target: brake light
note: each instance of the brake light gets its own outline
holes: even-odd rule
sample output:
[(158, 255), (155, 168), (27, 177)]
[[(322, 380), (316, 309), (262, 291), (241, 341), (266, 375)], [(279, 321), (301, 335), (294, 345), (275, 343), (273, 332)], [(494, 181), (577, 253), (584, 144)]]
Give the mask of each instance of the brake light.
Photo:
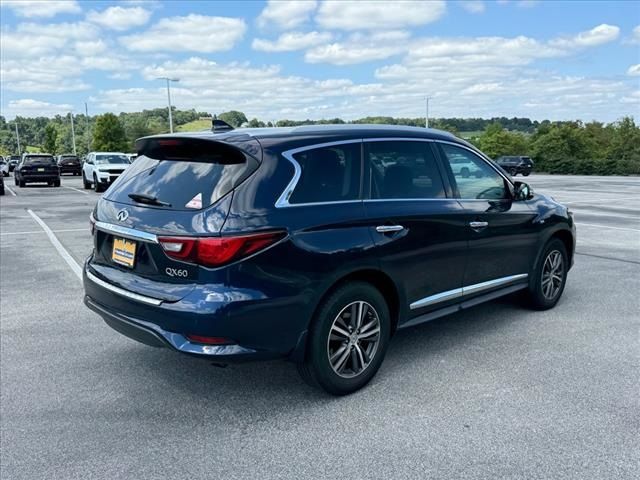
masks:
[(159, 242), (167, 256), (174, 259), (197, 264), (208, 267), (218, 267), (241, 259), (258, 252), (272, 245), (284, 237), (286, 233), (282, 231), (237, 236), (215, 237), (159, 237)]

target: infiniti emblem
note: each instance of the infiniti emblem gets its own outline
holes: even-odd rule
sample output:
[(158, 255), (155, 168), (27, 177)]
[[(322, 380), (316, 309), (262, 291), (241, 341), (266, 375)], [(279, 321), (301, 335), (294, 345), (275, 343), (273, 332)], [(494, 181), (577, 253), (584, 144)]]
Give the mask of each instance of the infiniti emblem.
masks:
[(129, 212), (125, 209), (121, 209), (117, 214), (117, 218), (120, 222), (124, 222), (129, 216)]

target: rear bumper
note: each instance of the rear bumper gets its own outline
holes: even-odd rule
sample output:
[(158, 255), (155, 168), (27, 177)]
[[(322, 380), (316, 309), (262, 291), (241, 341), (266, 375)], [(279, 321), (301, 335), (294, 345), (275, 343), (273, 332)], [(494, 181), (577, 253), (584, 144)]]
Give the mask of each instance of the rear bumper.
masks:
[(221, 360), (242, 360), (257, 359), (262, 357), (257, 351), (237, 345), (204, 345), (191, 342), (182, 334), (167, 331), (154, 324), (138, 319), (134, 319), (115, 312), (100, 304), (86, 294), (84, 301), (86, 306), (101, 316), (110, 327), (122, 334), (136, 341), (153, 347), (168, 348), (184, 353), (201, 357), (214, 358)]
[(81, 168), (78, 164), (77, 166), (61, 166), (60, 168), (60, 172), (61, 174), (68, 173), (80, 174), (81, 170)]
[(33, 183), (42, 182), (49, 182), (59, 180), (59, 175), (55, 174), (51, 174), (49, 175), (19, 175), (19, 179), (25, 182), (35, 182)]
[[(122, 334), (141, 343), (157, 347), (163, 347), (194, 356), (228, 362), (234, 362), (280, 358), (296, 358), (302, 331), (306, 329), (306, 325), (291, 316), (295, 309), (288, 308), (281, 299), (266, 299), (248, 298), (246, 294), (226, 288), (226, 295), (218, 292), (215, 285), (201, 285), (179, 301), (165, 301), (135, 293), (102, 279), (86, 262), (83, 277), (85, 293), (84, 302), (86, 306), (101, 316), (110, 327)], [(189, 341), (188, 335), (230, 338), (235, 343), (228, 345), (206, 345)]]

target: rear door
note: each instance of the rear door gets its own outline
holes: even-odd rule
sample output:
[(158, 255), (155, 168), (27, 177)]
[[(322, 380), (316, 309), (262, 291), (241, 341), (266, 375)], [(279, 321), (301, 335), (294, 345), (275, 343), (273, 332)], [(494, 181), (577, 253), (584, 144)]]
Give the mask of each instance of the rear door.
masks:
[(404, 307), (411, 317), (448, 305), (460, 296), (467, 246), (467, 234), (463, 210), (458, 202), (449, 196), (431, 142), (426, 141), (385, 139), (381, 140), (365, 140), (365, 164), (371, 198), (365, 201), (365, 213), (378, 253), (382, 270), (388, 273), (397, 283), (401, 284), (406, 297)]
[[(465, 287), (475, 286), (485, 282), (495, 282), (494, 285), (502, 286), (512, 281), (522, 281), (529, 271), (531, 262), (536, 252), (537, 238), (537, 230), (533, 222), (536, 214), (528, 201), (512, 201), (508, 180), (485, 160), (470, 149), (460, 146), (437, 142), (442, 156), (445, 161), (454, 191), (465, 211), (466, 231), (469, 242), (468, 262), (465, 269), (464, 282)], [(452, 167), (458, 162), (465, 162), (470, 167), (470, 175), (464, 176)]]
[(257, 159), (233, 147), (212, 141), (189, 139), (152, 139), (142, 146), (143, 153), (113, 184), (98, 204), (96, 214), (95, 252), (91, 265), (102, 277), (131, 291), (175, 302), (185, 296), (201, 276), (203, 267), (187, 262), (170, 259), (159, 243), (158, 237), (207, 237), (218, 236), (228, 213), (233, 189), (256, 170), (260, 164)]

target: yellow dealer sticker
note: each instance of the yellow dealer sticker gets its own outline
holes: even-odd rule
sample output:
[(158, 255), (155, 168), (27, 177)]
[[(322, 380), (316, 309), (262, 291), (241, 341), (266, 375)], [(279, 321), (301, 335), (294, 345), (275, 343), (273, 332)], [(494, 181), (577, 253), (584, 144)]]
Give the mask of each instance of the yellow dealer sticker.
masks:
[(129, 268), (133, 268), (134, 264), (136, 249), (136, 243), (132, 241), (121, 238), (114, 238), (112, 254), (112, 261), (118, 264), (125, 266)]

